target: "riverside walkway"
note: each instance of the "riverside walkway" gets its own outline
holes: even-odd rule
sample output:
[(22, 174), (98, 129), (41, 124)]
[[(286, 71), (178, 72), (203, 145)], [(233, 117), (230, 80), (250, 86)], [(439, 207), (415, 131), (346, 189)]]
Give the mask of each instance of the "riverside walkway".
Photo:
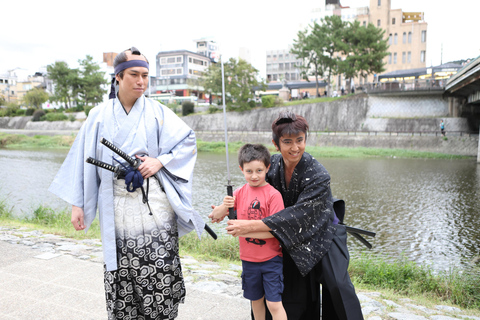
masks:
[[(0, 305), (1, 319), (6, 319), (95, 320), (107, 319), (103, 285), (103, 268), (101, 244), (100, 240), (75, 240), (41, 232), (0, 226)], [(240, 278), (240, 266), (233, 264), (225, 267), (211, 262), (200, 262), (191, 257), (183, 256), (181, 260), (186, 283), (187, 295), (184, 304), (180, 305), (178, 320), (249, 320), (249, 302), (242, 297)], [(365, 319), (376, 320), (387, 319), (410, 320), (440, 320), (463, 319), (480, 320), (480, 312), (473, 313), (456, 307), (443, 305), (423, 305), (412, 299), (401, 297), (395, 298), (383, 296), (380, 292), (358, 291)]]

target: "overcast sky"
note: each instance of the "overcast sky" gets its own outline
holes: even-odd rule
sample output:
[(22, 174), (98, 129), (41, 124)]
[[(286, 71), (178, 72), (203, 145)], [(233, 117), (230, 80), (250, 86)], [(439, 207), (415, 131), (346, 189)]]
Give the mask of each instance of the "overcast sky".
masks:
[[(58, 60), (66, 61), (70, 67), (77, 67), (77, 61), (90, 54), (96, 62), (102, 62), (102, 52), (118, 52), (135, 45), (152, 63), (159, 51), (183, 49), (195, 51), (193, 40), (206, 37), (213, 39), (220, 45), (223, 56), (237, 58), (240, 46), (250, 49), (252, 63), (265, 78), (265, 58), (267, 50), (283, 49), (292, 43), (302, 25), (309, 16), (310, 9), (325, 1), (303, 0), (288, 1), (284, 0), (243, 0), (238, 2), (219, 0), (195, 1), (191, 0), (175, 1), (152, 0), (134, 1), (119, 0), (115, 1), (94, 0), (72, 1), (44, 0), (4, 1), (1, 7), (0, 60), (0, 74), (18, 67), (17, 75), (32, 74), (41, 68)], [(475, 35), (474, 28), (480, 3), (470, 0), (458, 0), (444, 4), (437, 0), (392, 0), (392, 9), (401, 9), (405, 11), (423, 11), (428, 24), (427, 45), (427, 66), (440, 64), (443, 50), (443, 62), (480, 56), (480, 42)], [(369, 0), (341, 0), (342, 6), (359, 7), (369, 5)], [(149, 74), (155, 75), (155, 66)]]

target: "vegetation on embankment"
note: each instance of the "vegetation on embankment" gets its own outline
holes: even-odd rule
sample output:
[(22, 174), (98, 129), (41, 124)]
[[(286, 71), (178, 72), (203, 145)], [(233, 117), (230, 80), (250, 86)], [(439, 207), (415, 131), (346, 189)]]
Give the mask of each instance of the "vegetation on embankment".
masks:
[[(400, 149), (372, 148), (359, 147), (355, 148), (337, 147), (329, 147), (307, 146), (306, 151), (318, 158), (363, 158), (376, 157), (399, 158), (443, 159), (468, 159), (473, 157), (466, 156), (429, 152)], [(67, 136), (52, 136), (36, 135), (32, 137), (24, 135), (12, 134), (8, 134), (0, 132), (0, 148), (70, 148), (76, 136), (71, 135)], [(206, 152), (225, 153), (225, 142), (210, 142), (199, 140), (197, 142), (198, 152)], [(236, 153), (243, 144), (242, 142), (229, 142), (229, 152)], [(272, 145), (267, 145), (272, 153), (277, 152)]]
[[(420, 301), (426, 301), (431, 305), (442, 303), (457, 305), (463, 308), (480, 311), (480, 271), (464, 272), (454, 269), (441, 273), (435, 273), (429, 266), (421, 266), (402, 257), (393, 263), (367, 253), (351, 259), (349, 273), (357, 289), (380, 291), (387, 296), (405, 296)], [(100, 239), (100, 231), (98, 220), (95, 220), (87, 234), (75, 231), (70, 222), (70, 214), (68, 210), (58, 212), (43, 206), (37, 208), (29, 218), (15, 218), (5, 200), (0, 202), (0, 226), (20, 227), (68, 237), (76, 239), (83, 239), (87, 238)], [(215, 261), (224, 264), (233, 262), (239, 264), (238, 243), (236, 238), (221, 235), (216, 241), (205, 233), (200, 242), (193, 231), (180, 239), (180, 254), (192, 256), (199, 260)]]

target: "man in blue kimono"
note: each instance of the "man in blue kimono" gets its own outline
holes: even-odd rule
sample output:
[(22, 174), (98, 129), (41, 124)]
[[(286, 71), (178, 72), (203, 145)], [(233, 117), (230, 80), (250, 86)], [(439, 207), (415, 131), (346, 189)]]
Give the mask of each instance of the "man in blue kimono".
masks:
[[(148, 84), (149, 62), (135, 47), (119, 53), (114, 62), (115, 78), (112, 82), (113, 91), (108, 102), (91, 110), (72, 147), (49, 190), (72, 205), (72, 224), (76, 230), (87, 230), (94, 219), (98, 207), (105, 264), (105, 289), (109, 319), (173, 319), (177, 316), (179, 303), (184, 301), (185, 289), (178, 252), (178, 238), (195, 229), (199, 237), (204, 227), (204, 221), (193, 208), (191, 194), (193, 169), (196, 159), (196, 139), (193, 131), (168, 108), (144, 96)], [(130, 166), (127, 162), (99, 142), (103, 137), (130, 156), (142, 160), (138, 170), (144, 179), (143, 187), (130, 192), (124, 180), (117, 179), (113, 173), (84, 162), (89, 157), (114, 165)], [(116, 95), (114, 84), (119, 85)]]

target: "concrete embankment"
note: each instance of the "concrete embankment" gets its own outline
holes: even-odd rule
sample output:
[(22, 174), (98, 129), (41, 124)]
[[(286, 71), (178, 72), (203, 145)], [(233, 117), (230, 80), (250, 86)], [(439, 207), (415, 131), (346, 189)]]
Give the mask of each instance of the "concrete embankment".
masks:
[[(382, 100), (364, 95), (360, 95), (349, 98), (328, 102), (265, 109), (258, 109), (242, 112), (229, 112), (226, 117), (230, 143), (235, 141), (271, 144), (271, 124), (281, 111), (292, 111), (303, 116), (308, 120), (310, 127), (309, 145), (324, 146), (385, 148), (393, 148), (472, 156), (478, 156), (478, 135), (465, 135), (460, 133), (471, 131), (466, 118), (449, 118), (444, 116), (448, 111), (448, 106), (439, 99), (430, 101), (425, 99), (405, 105), (394, 101)], [(74, 134), (82, 126), (82, 121), (40, 122), (32, 122), (29, 117), (14, 117), (12, 118), (0, 118), (0, 130), (8, 133), (32, 135), (41, 134), (47, 135)], [(224, 121), (223, 112), (214, 114), (194, 115), (181, 117), (196, 133), (198, 138), (205, 141), (224, 141)], [(410, 108), (415, 105), (418, 118), (399, 118), (394, 116), (406, 108)], [(444, 139), (439, 133), (440, 119), (444, 119), (447, 135)], [(391, 113), (392, 118), (377, 118), (378, 110), (385, 110)], [(329, 134), (325, 131), (336, 132)]]

